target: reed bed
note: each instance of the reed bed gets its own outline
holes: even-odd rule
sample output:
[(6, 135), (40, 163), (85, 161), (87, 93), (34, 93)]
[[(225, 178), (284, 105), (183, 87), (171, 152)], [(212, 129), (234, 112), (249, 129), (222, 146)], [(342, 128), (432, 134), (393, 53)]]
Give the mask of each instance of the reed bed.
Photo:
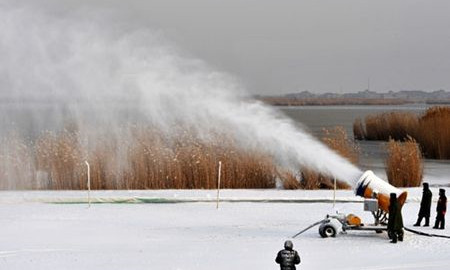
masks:
[(419, 120), (419, 131), (416, 137), (416, 139), (420, 145), (425, 156), (430, 158), (441, 159), (450, 159), (450, 107), (432, 107), (426, 111), (424, 115)]
[(417, 132), (418, 128), (418, 120), (417, 115), (407, 112), (390, 112), (374, 115), (370, 115), (365, 118), (365, 123), (364, 138), (368, 140), (384, 140), (386, 141), (392, 138), (396, 140), (403, 140), (409, 136), (415, 136)]
[[(316, 189), (334, 189), (334, 178), (311, 169), (303, 169), (301, 172), (301, 177), (302, 181), (300, 183), (300, 187), (303, 189), (313, 190)], [(336, 180), (336, 189), (349, 189), (352, 187), (347, 183), (340, 180)]]
[[(152, 127), (145, 128), (133, 126), (108, 134), (96, 134), (92, 139), (82, 135), (75, 129), (68, 129), (58, 132), (44, 132), (33, 141), (24, 139), (14, 134), (0, 142), (0, 189), (40, 189), (63, 190), (86, 190), (87, 169), (85, 161), (90, 164), (91, 178), (91, 186), (92, 190), (120, 189), (217, 189), (218, 163), (222, 161), (221, 188), (274, 188), (278, 179), (286, 189), (333, 189), (333, 178), (308, 168), (302, 168), (301, 172), (293, 173), (276, 165), (271, 156), (258, 149), (243, 148), (227, 136), (211, 133), (207, 139), (199, 136), (190, 130), (181, 128), (172, 128), (173, 133), (169, 136)], [(339, 154), (356, 164), (359, 150), (349, 138), (341, 126), (330, 130), (324, 130), (323, 142)], [(338, 181), (338, 188), (350, 188), (346, 183)]]
[(353, 132), (355, 140), (364, 140), (366, 137), (366, 133), (364, 127), (363, 120), (362, 122), (361, 118), (356, 118), (353, 124)]
[(349, 136), (343, 126), (339, 126), (329, 129), (323, 129), (323, 133), (322, 140), (327, 146), (333, 150), (338, 154), (357, 166), (359, 161), (359, 157), (360, 149), (353, 139), (349, 138)]
[[(3, 139), (0, 143), (0, 189), (14, 189), (18, 186), (24, 189), (31, 189), (36, 187), (36, 183), (33, 183), (27, 180), (34, 177), (36, 172), (33, 161), (33, 154), (30, 150), (30, 146), (25, 143), (21, 140), (15, 139), (17, 138), (14, 133), (11, 139)], [(41, 175), (37, 174), (38, 178)]]
[(66, 130), (58, 133), (46, 132), (33, 142), (25, 143), (16, 136), (2, 142), (2, 149), (0, 153), (0, 189), (34, 189), (71, 190), (86, 189), (86, 170), (85, 159), (89, 162), (91, 169), (91, 189), (206, 189), (217, 188), (218, 162), (222, 162), (221, 188), (275, 188), (275, 168), (271, 157), (255, 149), (243, 149), (231, 140), (221, 137), (208, 140), (203, 140), (188, 132), (181, 136), (176, 135), (176, 139), (170, 139), (165, 135), (153, 129), (141, 129), (135, 128), (123, 136), (112, 136), (107, 134), (97, 137), (94, 144), (86, 144), (78, 132)]
[(411, 137), (419, 144), (424, 156), (428, 158), (439, 159), (450, 159), (450, 107), (435, 106), (430, 108), (422, 115), (417, 115), (412, 113), (396, 112), (385, 113), (374, 115), (370, 115), (365, 118), (363, 125), (360, 119), (355, 119), (353, 131), (355, 139), (378, 140), (387, 141), (391, 139), (400, 141), (404, 141)]
[(318, 186), (314, 186), (310, 188), (306, 187), (303, 185), (301, 177), (299, 177), (295, 174), (288, 170), (287, 170), (280, 173), (278, 173), (279, 178), (282, 182), (283, 189), (289, 190), (304, 189), (318, 189)]
[(423, 168), (422, 155), (418, 145), (415, 140), (410, 137), (406, 141), (402, 142), (396, 141), (391, 139), (387, 144), (388, 156), (386, 162), (386, 171), (389, 183), (397, 187), (417, 187), (421, 185), (423, 174)]
[[(311, 168), (303, 168), (296, 174), (285, 172), (283, 175), (285, 189), (307, 189), (311, 190), (316, 189), (334, 189), (334, 177), (318, 172)], [(339, 126), (331, 129), (323, 129), (323, 133), (322, 142), (337, 153), (339, 155), (356, 165), (358, 163), (360, 150), (353, 140), (349, 139), (347, 133), (343, 127)], [(343, 179), (344, 181), (339, 180), (336, 181), (336, 187), (339, 189), (350, 189), (350, 185), (345, 182), (343, 182), (348, 179)]]

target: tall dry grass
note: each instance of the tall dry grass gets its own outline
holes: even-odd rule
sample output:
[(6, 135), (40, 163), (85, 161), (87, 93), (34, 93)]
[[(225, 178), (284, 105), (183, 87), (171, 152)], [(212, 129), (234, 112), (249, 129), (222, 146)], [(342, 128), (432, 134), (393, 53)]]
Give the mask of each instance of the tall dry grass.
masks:
[[(85, 161), (89, 162), (91, 170), (91, 188), (95, 190), (104, 189), (212, 189), (217, 188), (218, 162), (222, 161), (221, 188), (274, 188), (278, 177), (286, 189), (333, 189), (333, 178), (307, 168), (295, 174), (276, 166), (271, 156), (257, 149), (247, 149), (240, 146), (228, 137), (218, 134), (212, 134), (208, 140), (202, 139), (189, 129), (175, 128), (172, 138), (151, 127), (144, 128), (135, 126), (118, 131), (112, 136), (108, 134), (97, 135), (93, 141), (85, 138), (74, 128), (64, 130), (60, 132), (45, 132), (33, 141), (25, 140), (14, 134), (0, 142), (0, 189), (32, 189), (77, 190), (86, 189), (86, 168)], [(356, 164), (358, 159), (358, 149), (341, 126), (330, 130), (324, 130), (322, 141), (339, 154)], [(338, 188), (348, 188), (349, 186), (343, 182), (338, 182)]]
[(353, 132), (355, 140), (362, 140), (366, 138), (366, 135), (363, 123), (361, 119), (362, 118), (356, 118), (353, 124)]
[(349, 138), (349, 137), (345, 129), (341, 126), (339, 126), (329, 129), (323, 129), (323, 133), (322, 140), (327, 146), (352, 163), (356, 165), (359, 161), (359, 157), (360, 149), (353, 139)]
[[(274, 188), (278, 177), (286, 189), (328, 189), (333, 188), (333, 178), (304, 167), (301, 173), (294, 174), (276, 166), (271, 156), (257, 149), (245, 149), (226, 136), (213, 133), (208, 140), (202, 139), (191, 131), (179, 128), (172, 138), (151, 127), (144, 128), (134, 127), (117, 132), (118, 136), (104, 135), (95, 137), (95, 142), (80, 135), (76, 129), (69, 129), (58, 132), (45, 132), (32, 141), (13, 135), (0, 142), (0, 189), (34, 189), (75, 190), (86, 189), (87, 170), (84, 162), (88, 160), (91, 170), (91, 188), (95, 190), (104, 189), (213, 189), (217, 187), (218, 161), (222, 161), (221, 188)], [(342, 127), (324, 131), (323, 142), (353, 163), (357, 163), (357, 150)], [(344, 182), (338, 182), (338, 188), (349, 188)]]
[(429, 108), (423, 115), (417, 115), (412, 113), (400, 112), (394, 112), (371, 115), (365, 117), (364, 124), (360, 124), (360, 120), (356, 119), (354, 123), (354, 137), (357, 139), (363, 138), (369, 140), (380, 140), (387, 141), (391, 138), (400, 141), (405, 141), (408, 137), (412, 137), (420, 146), (425, 157), (436, 159), (450, 159), (450, 107), (444, 107), (437, 106)]
[(390, 137), (396, 140), (403, 140), (409, 136), (415, 136), (417, 132), (418, 128), (418, 120), (417, 115), (407, 112), (389, 112), (375, 115), (370, 115), (365, 118), (365, 138), (369, 140), (383, 140), (387, 141)]
[[(301, 177), (302, 181), (300, 183), (300, 187), (303, 189), (313, 190), (316, 189), (334, 189), (334, 178), (328, 175), (323, 174), (311, 169), (303, 169), (301, 172)], [(336, 180), (336, 189), (350, 189), (351, 187), (346, 181)]]
[[(283, 189), (289, 190), (304, 189), (308, 189), (308, 188), (304, 188), (301, 182), (302, 179), (300, 178), (294, 173), (288, 170), (282, 170), (277, 172), (277, 174), (279, 178), (282, 182)], [(314, 188), (309, 188), (310, 189), (318, 189), (318, 187)]]
[[(284, 180), (284, 188), (287, 189), (334, 189), (334, 181), (333, 177), (319, 172), (311, 168), (302, 168), (296, 175), (291, 172), (286, 172), (281, 175)], [(354, 164), (358, 164), (360, 148), (355, 144), (353, 140), (348, 137), (347, 133), (343, 127), (339, 126), (331, 129), (323, 129), (322, 142), (338, 154)], [(343, 181), (339, 180), (336, 181), (336, 185), (338, 189), (349, 189), (350, 185), (343, 178)]]
[(91, 144), (87, 144), (76, 131), (65, 130), (57, 133), (46, 132), (33, 142), (25, 143), (16, 136), (3, 141), (0, 156), (0, 189), (51, 189), (60, 190), (67, 189), (74, 190), (86, 188), (86, 159), (91, 165), (91, 189), (209, 189), (217, 187), (218, 161), (222, 162), (222, 171), (221, 184), (222, 188), (274, 188), (276, 176), (272, 157), (255, 149), (244, 149), (229, 139), (218, 136), (210, 140), (203, 140), (187, 131), (173, 140), (153, 129), (134, 128), (127, 136), (119, 137), (104, 135)]
[(17, 139), (16, 134), (12, 134), (9, 139), (4, 139), (0, 141), (0, 189), (15, 189), (17, 185), (24, 189), (30, 189), (35, 188), (38, 183), (28, 181), (28, 179), (33, 178), (36, 172), (33, 160), (34, 156), (29, 145), (24, 142), (24, 141)]
[(391, 139), (387, 144), (388, 156), (386, 162), (386, 171), (389, 183), (397, 187), (416, 187), (421, 185), (423, 174), (423, 165), (421, 152), (418, 145), (415, 140), (409, 137), (406, 141), (402, 142), (396, 141)]
[(450, 107), (432, 107), (426, 111), (424, 115), (419, 118), (419, 126), (420, 128), (416, 138), (420, 145), (426, 157), (438, 159), (450, 159)]

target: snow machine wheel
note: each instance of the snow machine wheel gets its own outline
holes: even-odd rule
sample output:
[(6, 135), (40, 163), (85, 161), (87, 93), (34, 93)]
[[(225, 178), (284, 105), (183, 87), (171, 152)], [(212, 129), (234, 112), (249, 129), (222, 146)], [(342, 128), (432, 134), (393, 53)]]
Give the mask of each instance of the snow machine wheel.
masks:
[(336, 235), (336, 230), (333, 226), (329, 225), (324, 225), (319, 228), (319, 234), (324, 238), (331, 237), (335, 237)]

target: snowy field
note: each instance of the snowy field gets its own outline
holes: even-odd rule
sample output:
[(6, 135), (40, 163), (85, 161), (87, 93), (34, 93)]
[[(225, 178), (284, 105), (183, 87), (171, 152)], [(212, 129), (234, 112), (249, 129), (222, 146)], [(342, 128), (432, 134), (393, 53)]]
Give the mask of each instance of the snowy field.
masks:
[[(224, 200), (245, 202), (222, 202), (217, 211), (214, 200), (215, 191), (121, 191), (93, 192), (94, 200), (111, 200), (137, 198), (161, 198), (191, 201), (197, 199), (203, 202), (165, 203), (115, 203), (93, 204), (89, 209), (87, 204), (65, 203), (44, 203), (69, 198), (67, 202), (79, 200), (86, 196), (86, 192), (0, 192), (0, 269), (169, 269), (178, 270), (225, 269), (279, 269), (274, 260), (277, 251), (282, 248), (283, 242), (298, 231), (336, 210), (359, 215), (366, 222), (372, 222), (371, 213), (361, 211), (363, 207), (359, 202), (338, 203), (333, 210), (332, 203), (312, 202), (332, 199), (332, 191), (225, 190), (220, 194)], [(353, 232), (333, 238), (321, 239), (316, 227), (293, 240), (294, 248), (299, 251), (302, 260), (301, 269), (450, 269), (450, 239), (425, 237), (406, 232), (405, 241), (395, 245), (389, 243), (386, 234), (377, 234), (370, 232)], [(409, 189), (409, 199), (403, 210), (405, 226), (410, 227), (416, 219), (419, 206), (420, 189)], [(349, 191), (338, 191), (337, 198), (350, 201), (359, 200)], [(450, 235), (450, 230), (435, 230), (420, 227), (422, 231)], [(305, 198), (311, 202), (289, 201), (296, 198)], [(434, 202), (437, 198), (437, 190), (432, 188)], [(432, 218), (433, 223), (435, 214), (433, 201)]]

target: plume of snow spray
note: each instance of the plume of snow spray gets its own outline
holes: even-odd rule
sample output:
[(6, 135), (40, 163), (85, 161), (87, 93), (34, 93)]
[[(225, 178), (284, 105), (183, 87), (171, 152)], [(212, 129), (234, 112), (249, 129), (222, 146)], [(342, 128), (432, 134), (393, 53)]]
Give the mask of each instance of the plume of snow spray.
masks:
[(0, 110), (1, 114), (0, 135), (4, 136), (14, 128), (30, 137), (44, 130), (62, 128), (69, 121), (74, 121), (82, 134), (92, 135), (93, 131), (102, 131), (110, 136), (119, 136), (118, 130), (123, 122), (150, 123), (170, 136), (174, 136), (173, 127), (181, 124), (192, 129), (206, 141), (211, 130), (230, 136), (242, 147), (256, 147), (273, 155), (280, 165), (295, 168), (306, 166), (347, 181), (354, 181), (362, 174), (358, 169), (308, 134), (279, 112), (257, 101), (251, 100), (239, 84), (233, 78), (212, 69), (200, 60), (185, 57), (159, 35), (149, 31), (122, 32), (112, 31), (110, 25), (57, 17), (25, 8), (15, 9), (0, 7)]

